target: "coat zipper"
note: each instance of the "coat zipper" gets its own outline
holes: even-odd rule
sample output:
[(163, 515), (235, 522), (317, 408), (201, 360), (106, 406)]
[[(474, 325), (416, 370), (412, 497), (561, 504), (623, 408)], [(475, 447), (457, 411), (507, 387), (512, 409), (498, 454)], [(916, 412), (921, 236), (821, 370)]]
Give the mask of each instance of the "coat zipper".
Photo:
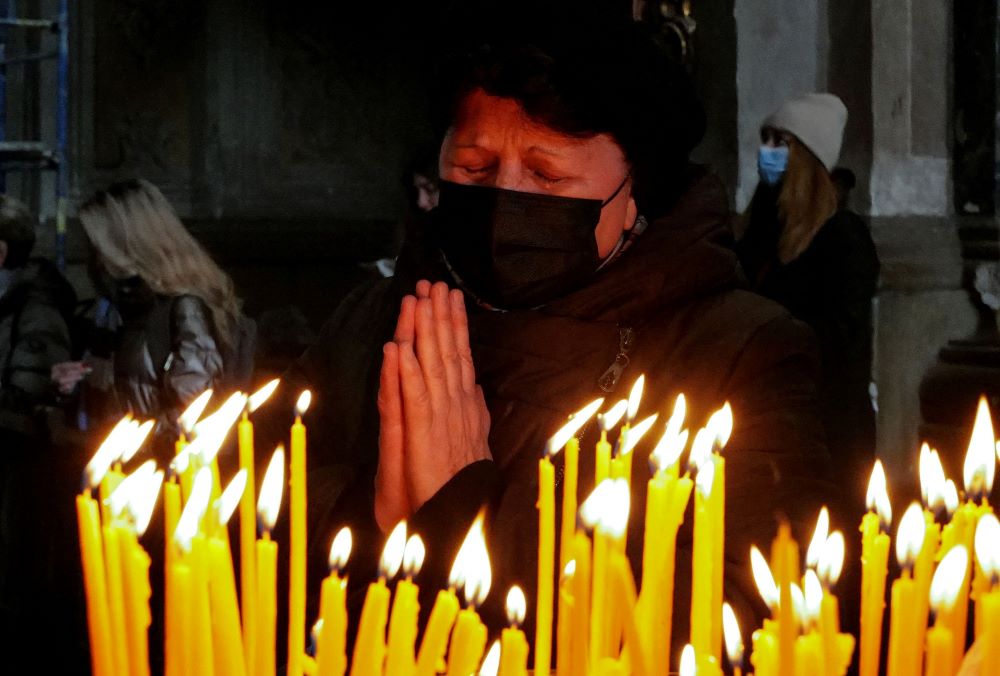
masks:
[(635, 333), (631, 327), (619, 327), (619, 349), (613, 362), (597, 380), (598, 385), (603, 392), (610, 393), (615, 389), (630, 361), (628, 354), (634, 343)]

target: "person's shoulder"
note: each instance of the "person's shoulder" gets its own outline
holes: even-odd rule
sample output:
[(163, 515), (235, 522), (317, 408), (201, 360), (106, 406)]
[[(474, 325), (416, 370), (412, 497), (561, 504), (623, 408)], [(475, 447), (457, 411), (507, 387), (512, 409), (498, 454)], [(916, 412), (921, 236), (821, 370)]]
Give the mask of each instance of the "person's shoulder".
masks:
[(55, 264), (44, 258), (31, 258), (25, 264), (19, 276), (18, 285), (22, 288), (24, 303), (36, 303), (54, 306), (64, 315), (71, 316), (75, 308), (76, 300), (76, 295), (72, 287)]
[(843, 246), (872, 245), (871, 231), (867, 222), (855, 212), (847, 209), (840, 209), (826, 221), (817, 234), (816, 240)]
[(361, 336), (370, 334), (378, 320), (391, 313), (393, 305), (395, 282), (394, 278), (386, 278), (367, 282), (355, 288), (341, 301), (333, 313), (324, 324), (321, 330), (321, 340), (334, 334)]

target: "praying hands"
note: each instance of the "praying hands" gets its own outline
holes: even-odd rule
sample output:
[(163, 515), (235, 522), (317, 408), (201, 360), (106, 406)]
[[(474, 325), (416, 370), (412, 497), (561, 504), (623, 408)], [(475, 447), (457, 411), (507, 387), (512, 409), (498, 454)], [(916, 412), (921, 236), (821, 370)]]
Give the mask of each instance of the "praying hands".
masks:
[(476, 383), (463, 294), (441, 282), (435, 284), (422, 280), (416, 285), (416, 294), (403, 297), (393, 340), (384, 345), (378, 402), (380, 417), (379, 463), (375, 481), (375, 516), (380, 528), (386, 532), (398, 521), (409, 517), (463, 468), (477, 461), (491, 458), (488, 442), (490, 420), (482, 390)]

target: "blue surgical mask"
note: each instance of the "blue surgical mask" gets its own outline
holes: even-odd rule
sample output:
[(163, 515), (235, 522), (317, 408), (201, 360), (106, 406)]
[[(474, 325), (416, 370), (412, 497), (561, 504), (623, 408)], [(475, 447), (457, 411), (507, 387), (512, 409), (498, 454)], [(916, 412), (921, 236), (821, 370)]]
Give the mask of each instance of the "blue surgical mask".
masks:
[(779, 146), (775, 147), (763, 145), (759, 147), (758, 160), (758, 169), (761, 180), (767, 184), (772, 186), (776, 184), (780, 181), (786, 170), (788, 161), (788, 146)]

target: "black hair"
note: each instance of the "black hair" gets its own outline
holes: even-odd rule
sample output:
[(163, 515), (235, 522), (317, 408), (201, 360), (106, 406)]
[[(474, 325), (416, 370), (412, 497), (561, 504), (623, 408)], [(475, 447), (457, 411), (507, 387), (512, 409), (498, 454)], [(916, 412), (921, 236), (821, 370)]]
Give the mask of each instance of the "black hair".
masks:
[(596, 14), (584, 18), (579, 10), (570, 18), (564, 16), (548, 21), (522, 16), (525, 26), (517, 30), (506, 27), (504, 34), (452, 55), (445, 62), (434, 106), (436, 131), (442, 136), (451, 124), (463, 99), (478, 88), (493, 96), (515, 99), (533, 120), (569, 136), (589, 138), (606, 132), (620, 145), (631, 168), (634, 195), (642, 213), (654, 217), (668, 208), (681, 190), (690, 151), (700, 142), (705, 130), (705, 115), (686, 70), (660, 49), (640, 24)]

